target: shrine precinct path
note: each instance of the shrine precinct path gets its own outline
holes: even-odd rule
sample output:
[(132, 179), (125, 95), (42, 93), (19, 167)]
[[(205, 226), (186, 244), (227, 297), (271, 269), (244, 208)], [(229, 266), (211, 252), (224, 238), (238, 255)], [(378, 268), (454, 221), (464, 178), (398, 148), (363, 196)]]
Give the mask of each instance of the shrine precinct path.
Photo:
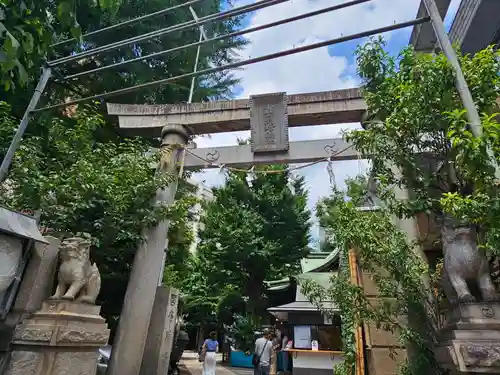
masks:
[[(198, 357), (197, 353), (188, 351), (184, 353), (179, 366), (182, 375), (202, 375), (202, 363), (198, 362)], [(223, 356), (218, 355), (218, 361), (216, 373), (218, 375), (253, 375), (253, 369), (237, 368), (230, 368), (220, 363)]]

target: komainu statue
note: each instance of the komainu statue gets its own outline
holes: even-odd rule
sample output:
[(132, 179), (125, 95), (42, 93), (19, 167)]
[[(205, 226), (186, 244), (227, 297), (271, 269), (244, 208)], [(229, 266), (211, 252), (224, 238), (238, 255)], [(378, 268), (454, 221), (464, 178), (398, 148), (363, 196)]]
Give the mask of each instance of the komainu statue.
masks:
[(95, 263), (91, 264), (89, 256), (91, 244), (90, 237), (87, 233), (80, 236), (65, 238), (61, 243), (59, 249), (59, 255), (61, 259), (61, 263), (58, 273), (58, 284), (55, 294), (49, 299), (60, 299), (75, 300), (82, 303), (95, 304), (96, 299), (100, 291), (101, 283), (101, 279), (99, 271)]
[[(466, 302), (473, 302), (478, 299), (484, 301), (498, 301), (499, 297), (491, 278), (488, 261), (485, 255), (480, 253), (477, 246), (477, 234), (474, 227), (460, 223), (449, 217), (445, 217), (441, 230), (442, 243), (444, 255), (443, 274), (442, 284), (444, 293), (451, 305)], [(476, 293), (471, 292), (471, 287), (477, 289), (480, 295)]]

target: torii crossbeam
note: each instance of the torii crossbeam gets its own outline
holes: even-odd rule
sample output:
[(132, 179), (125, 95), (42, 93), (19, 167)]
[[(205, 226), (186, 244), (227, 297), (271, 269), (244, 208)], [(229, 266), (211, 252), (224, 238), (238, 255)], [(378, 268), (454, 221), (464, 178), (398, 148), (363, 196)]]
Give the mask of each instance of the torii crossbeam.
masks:
[(253, 96), (247, 99), (220, 101), (201, 103), (166, 105), (136, 105), (108, 104), (108, 114), (119, 116), (119, 126), (127, 135), (151, 137), (159, 137), (162, 127), (169, 125), (184, 125), (194, 134), (201, 134), (252, 130), (252, 145), (190, 149), (185, 158), (184, 167), (189, 168), (209, 168), (223, 165), (242, 166), (264, 164), (306, 163), (324, 159), (329, 156), (334, 160), (348, 160), (357, 158), (358, 154), (351, 145), (339, 138), (308, 141), (288, 142), (288, 127), (350, 123), (359, 121), (367, 107), (358, 88), (293, 95), (282, 93), (276, 93)]

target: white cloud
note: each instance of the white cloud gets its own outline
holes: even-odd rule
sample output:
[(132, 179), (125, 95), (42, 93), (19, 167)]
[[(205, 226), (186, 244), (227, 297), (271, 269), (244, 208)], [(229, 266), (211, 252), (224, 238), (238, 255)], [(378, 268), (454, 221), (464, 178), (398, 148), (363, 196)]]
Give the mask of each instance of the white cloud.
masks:
[[(374, 0), (370, 2), (285, 25), (246, 35), (251, 43), (240, 55), (244, 58), (255, 57), (300, 46), (372, 29), (412, 19), (416, 16), (419, 0)], [(289, 56), (249, 66), (237, 74), (241, 77), (243, 89), (241, 97), (247, 97), (254, 94), (285, 91), (289, 94), (337, 89), (358, 86), (356, 77), (345, 76), (345, 72), (353, 72), (347, 56), (330, 56), (327, 47), (303, 53)], [(255, 12), (250, 21), (249, 27), (260, 25), (348, 1), (346, 0), (290, 0), (289, 2), (274, 6)], [(326, 195), (331, 191), (325, 164), (319, 164), (299, 171), (306, 177), (310, 192), (309, 207), (312, 209), (319, 198)], [(332, 125), (290, 129), (290, 141), (333, 137), (339, 136), (342, 129), (359, 127), (359, 123), (340, 126)], [(249, 137), (249, 132), (214, 134), (211, 139), (205, 137), (197, 139), (198, 147), (234, 145), (238, 137)], [(356, 160), (347, 162), (336, 162), (334, 166), (337, 184), (342, 184), (345, 179), (358, 173), (360, 163)], [(223, 184), (223, 175), (213, 170), (204, 172), (195, 177), (211, 185)], [(388, 41), (395, 33), (389, 33), (383, 36)], [(366, 163), (360, 167), (365, 168)]]

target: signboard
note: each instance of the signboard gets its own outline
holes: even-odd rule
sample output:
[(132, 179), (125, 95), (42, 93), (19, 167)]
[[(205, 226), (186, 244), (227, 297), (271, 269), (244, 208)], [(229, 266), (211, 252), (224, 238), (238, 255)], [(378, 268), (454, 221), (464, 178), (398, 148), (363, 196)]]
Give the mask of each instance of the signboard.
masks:
[(279, 152), (288, 151), (289, 147), (288, 128), (287, 101), (286, 93), (276, 93), (251, 96), (249, 101), (250, 107), (251, 148), (251, 151), (255, 153), (264, 152)]
[(297, 349), (310, 349), (312, 348), (311, 341), (311, 326), (294, 326), (294, 347)]

